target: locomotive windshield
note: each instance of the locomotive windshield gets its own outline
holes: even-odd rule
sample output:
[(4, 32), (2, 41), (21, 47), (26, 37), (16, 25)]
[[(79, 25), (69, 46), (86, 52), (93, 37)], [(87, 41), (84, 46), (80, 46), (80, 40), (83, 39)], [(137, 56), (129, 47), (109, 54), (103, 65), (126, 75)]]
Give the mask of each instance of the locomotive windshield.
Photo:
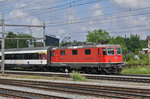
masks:
[(122, 53), (121, 48), (116, 48), (117, 54), (117, 55), (121, 55)]
[(109, 55), (114, 55), (114, 48), (107, 48), (108, 54)]
[[(115, 55), (115, 51), (114, 48), (103, 48), (103, 55)], [(116, 48), (117, 55), (121, 55), (122, 53), (121, 48)]]

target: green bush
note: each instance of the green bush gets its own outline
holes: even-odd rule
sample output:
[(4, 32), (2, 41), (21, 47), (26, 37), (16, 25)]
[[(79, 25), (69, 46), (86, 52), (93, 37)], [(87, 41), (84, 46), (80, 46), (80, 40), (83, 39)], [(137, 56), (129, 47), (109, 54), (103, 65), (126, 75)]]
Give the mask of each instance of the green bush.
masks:
[(136, 54), (130, 53), (126, 55), (125, 54), (124, 59), (128, 65), (136, 65), (149, 64), (149, 55), (145, 54), (141, 54), (137, 55), (139, 56), (139, 59), (137, 59), (133, 56)]
[(138, 65), (139, 64), (138, 60), (132, 60), (132, 59), (128, 61), (127, 64), (128, 65), (136, 65), (137, 64)]
[(149, 64), (149, 55), (147, 54), (140, 54), (139, 57), (139, 63), (142, 64)]
[(127, 67), (123, 68), (122, 72), (120, 73), (127, 74), (150, 74), (150, 66), (129, 66), (131, 67)]
[(86, 77), (82, 75), (79, 75), (81, 74), (75, 71), (74, 70), (71, 74), (71, 78), (75, 81), (86, 81)]
[(124, 56), (124, 60), (128, 61), (127, 62), (131, 60), (135, 60), (134, 55), (133, 53), (130, 53)]

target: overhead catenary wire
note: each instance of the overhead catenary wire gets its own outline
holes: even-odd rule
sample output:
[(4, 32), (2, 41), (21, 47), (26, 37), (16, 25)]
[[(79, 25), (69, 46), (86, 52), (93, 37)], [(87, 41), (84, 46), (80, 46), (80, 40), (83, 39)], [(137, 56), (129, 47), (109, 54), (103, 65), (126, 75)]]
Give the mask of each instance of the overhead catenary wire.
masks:
[[(128, 17), (133, 16), (145, 15), (149, 15), (150, 13), (150, 12), (146, 12), (148, 13), (141, 13), (135, 14), (128, 16), (130, 15), (119, 16), (113, 17), (115, 16), (106, 18), (105, 19), (109, 20), (107, 19), (116, 19)], [(68, 24), (73, 24), (82, 23), (89, 22), (92, 20), (88, 20), (86, 21), (81, 21), (77, 22), (79, 21), (75, 22), (77, 21), (73, 22), (73, 21), (69, 23), (70, 22), (67, 23), (63, 23), (54, 25), (50, 25), (46, 27), (53, 27), (60, 26)], [(101, 19), (93, 19), (92, 21), (99, 21), (103, 19), (105, 18), (103, 18)]]
[[(141, 30), (139, 31), (145, 30), (150, 30), (150, 29), (149, 29), (150, 25), (139, 25), (137, 26), (124, 27), (118, 28), (103, 28), (103, 30), (110, 31), (112, 32), (110, 33), (116, 33), (123, 32), (127, 32), (138, 31)], [(82, 35), (88, 34), (88, 31), (80, 31), (78, 32), (72, 32), (68, 34), (75, 35), (81, 35), (77, 33), (82, 33)], [(129, 30), (125, 31), (123, 30), (126, 29), (131, 29), (129, 28), (134, 28), (132, 29), (138, 28), (138, 29), (134, 30), (130, 30), (130, 31)], [(91, 32), (97, 29), (92, 29), (94, 30), (88, 30)], [(139, 29), (140, 28), (142, 28), (145, 27), (143, 28), (148, 27), (145, 29)], [(63, 35), (67, 34), (69, 33), (63, 33)]]
[[(53, 4), (60, 2), (60, 0), (58, 0), (56, 1), (51, 3), (43, 2), (43, 1), (32, 3), (28, 5), (21, 7), (12, 9), (14, 10), (12, 11), (18, 10), (22, 10), (28, 8), (32, 9), (30, 8), (34, 7), (39, 6), (45, 5), (43, 6)], [(65, 1), (67, 0), (63, 0), (63, 2)], [(10, 10), (11, 10), (11, 9), (10, 8)]]
[[(36, 12), (28, 13), (29, 14), (23, 17), (25, 18), (31, 16), (33, 16), (46, 13), (55, 11), (60, 10), (67, 9), (67, 8), (80, 6), (90, 4), (98, 2), (99, 2), (101, 1), (98, 0), (94, 1), (83, 3), (70, 6), (70, 5), (66, 7), (58, 9), (51, 10), (45, 11), (47, 10), (42, 11), (44, 10)], [(19, 17), (13, 17), (15, 18), (7, 19), (8, 20), (12, 20), (17, 18)], [(56, 8), (58, 7), (54, 7), (52, 8)], [(59, 5), (62, 6), (64, 5)], [(51, 8), (46, 8), (49, 9)], [(70, 4), (69, 2), (68, 4)]]
[[(33, 11), (32, 13), (28, 13), (28, 15), (27, 16), (24, 16), (24, 19), (25, 17), (35, 16), (36, 15), (47, 13), (47, 11), (46, 12), (43, 12), (44, 11), (48, 9), (41, 9), (41, 12), (38, 11), (34, 13)], [(95, 2), (96, 3), (97, 2), (103, 1), (101, 0), (99, 1), (100, 0), (92, 1), (92, 2), (87, 2), (85, 4), (87, 3), (87, 4), (89, 4), (93, 2), (94, 3)], [(61, 8), (60, 9), (56, 9), (51, 11), (48, 11), (48, 12), (53, 12), (53, 11), (64, 10)], [(54, 8), (58, 8), (59, 6), (53, 7), (49, 9), (54, 9)], [(7, 20), (11, 20), (12, 19), (13, 20), (16, 19), (17, 17), (12, 18)], [(80, 5), (74, 5), (74, 6), (71, 6), (71, 7), (80, 6)], [(70, 8), (70, 6), (67, 7), (63, 9), (67, 9), (67, 8)], [(70, 2), (70, 3), (66, 3), (69, 4), (72, 3)], [(84, 4), (81, 4), (81, 5), (84, 5)], [(63, 5), (60, 5), (60, 6), (63, 6)], [(109, 0), (106, 1), (109, 1)], [(77, 2), (77, 1), (76, 1)], [(66, 5), (66, 4), (65, 4)], [(32, 10), (31, 10), (32, 11)], [(41, 12), (42, 12), (42, 13)]]
[[(88, 17), (87, 20), (84, 19), (83, 22), (77, 21), (77, 22), (75, 22), (76, 20), (75, 19), (74, 20), (67, 20), (66, 22), (68, 22), (67, 24), (64, 24), (60, 21), (60, 24), (56, 24), (55, 22), (48, 24), (48, 28), (53, 28), (53, 27), (59, 28), (57, 26), (53, 26), (51, 27), (52, 24), (55, 24), (60, 26), (64, 26), (64, 25), (72, 25), (72, 24), (77, 24), (77, 23), (86, 23), (86, 22), (89, 22), (92, 21), (93, 22), (99, 21), (99, 18), (96, 19), (94, 19), (94, 17), (93, 18), (91, 18), (91, 20), (88, 20)], [(121, 13), (121, 10), (120, 13), (116, 13), (116, 18), (113, 17), (111, 18), (110, 16), (108, 18), (110, 21), (111, 19), (121, 19), (121, 18), (117, 18), (117, 17), (121, 17), (125, 15), (118, 16), (118, 14), (123, 14), (123, 13)], [(145, 13), (144, 12), (140, 12), (141, 15), (137, 15), (133, 17), (138, 17), (138, 16), (142, 16), (142, 13), (143, 13), (143, 15), (149, 15), (148, 12), (145, 12)], [(106, 21), (103, 18), (100, 18), (100, 21)], [(130, 11), (130, 9), (128, 9), (127, 14), (128, 14), (128, 12), (132, 12), (132, 11)], [(26, 17), (30, 17), (30, 15)], [(132, 28), (136, 28), (136, 27), (132, 27)], [(54, 9), (57, 10), (58, 8)], [(134, 13), (134, 14), (137, 14), (137, 13)], [(38, 16), (39, 14), (37, 14)], [(132, 16), (132, 14), (130, 16)], [(127, 16), (126, 18), (128, 18)], [(59, 23), (59, 21), (57, 23)], [(70, 23), (68, 21), (70, 21)], [(36, 14), (36, 12), (35, 13)], [(97, 17), (99, 17), (97, 16)], [(71, 21), (73, 21), (71, 22)], [(38, 5), (38, 4), (37, 4)], [(36, 5), (35, 6), (36, 6)], [(30, 7), (29, 7), (30, 8)], [(43, 9), (42, 9), (43, 10)], [(32, 10), (31, 10), (32, 11)], [(135, 11), (135, 10), (134, 10)], [(51, 12), (51, 11), (50, 11)], [(52, 11), (53, 12), (53, 11)], [(125, 12), (124, 13), (125, 13)], [(44, 13), (43, 13), (44, 14)], [(147, 13), (147, 14), (146, 14)], [(106, 14), (105, 14), (106, 15)], [(31, 15), (32, 16), (32, 15)], [(105, 17), (105, 16), (104, 16)], [(15, 18), (14, 18), (15, 19)], [(79, 18), (80, 19), (80, 18)], [(90, 18), (89, 18), (90, 19)], [(131, 20), (132, 21), (132, 20)], [(65, 21), (64, 21), (65, 22)], [(106, 22), (107, 23), (107, 22)], [(62, 24), (62, 25), (61, 24)], [(113, 29), (113, 28), (112, 29)]]
[[(47, 24), (53, 24), (66, 22), (70, 21), (74, 21), (78, 20), (87, 19), (99, 17), (108, 17), (106, 16), (111, 15), (113, 18), (114, 15), (118, 15), (117, 16), (119, 15), (117, 14), (122, 15), (126, 13), (129, 13), (134, 11), (138, 11), (147, 9), (150, 9), (150, 7), (142, 7), (144, 8), (130, 9), (124, 10), (112, 13), (108, 13), (103, 15), (92, 16), (84, 17), (76, 19), (70, 20), (63, 20), (54, 22), (50, 22), (48, 23), (47, 21)], [(142, 12), (143, 12), (144, 11), (142, 11)]]

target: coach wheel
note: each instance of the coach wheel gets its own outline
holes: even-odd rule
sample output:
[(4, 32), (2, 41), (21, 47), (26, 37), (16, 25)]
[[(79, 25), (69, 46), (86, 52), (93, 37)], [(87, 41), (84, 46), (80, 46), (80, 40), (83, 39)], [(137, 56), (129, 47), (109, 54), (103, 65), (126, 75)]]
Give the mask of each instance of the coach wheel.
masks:
[(49, 67), (45, 66), (44, 68), (43, 66), (43, 70), (49, 72), (47, 71), (51, 71)]

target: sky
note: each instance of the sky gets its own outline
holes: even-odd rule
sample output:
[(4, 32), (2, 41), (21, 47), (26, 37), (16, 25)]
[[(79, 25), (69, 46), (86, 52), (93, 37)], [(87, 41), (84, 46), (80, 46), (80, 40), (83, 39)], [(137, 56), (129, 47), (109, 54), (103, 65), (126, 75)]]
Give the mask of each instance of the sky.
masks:
[[(142, 38), (140, 39), (145, 39), (150, 33), (150, 0), (31, 0), (0, 0), (0, 13), (4, 12), (5, 16), (5, 24), (30, 25), (41, 25), (46, 24), (46, 35), (56, 36), (56, 37), (60, 39), (60, 41), (64, 39), (66, 37), (70, 37), (70, 41), (76, 40), (77, 41), (86, 41), (86, 36), (90, 30), (91, 31), (101, 29), (107, 31), (110, 35), (115, 37), (117, 36), (128, 37), (132, 34), (136, 34), (140, 36)], [(29, 28), (23, 27), (6, 27), (5, 30), (7, 34), (10, 30), (11, 31), (15, 33), (25, 33), (30, 34)], [(31, 28), (33, 37), (41, 38), (43, 34), (42, 33), (42, 28)]]

